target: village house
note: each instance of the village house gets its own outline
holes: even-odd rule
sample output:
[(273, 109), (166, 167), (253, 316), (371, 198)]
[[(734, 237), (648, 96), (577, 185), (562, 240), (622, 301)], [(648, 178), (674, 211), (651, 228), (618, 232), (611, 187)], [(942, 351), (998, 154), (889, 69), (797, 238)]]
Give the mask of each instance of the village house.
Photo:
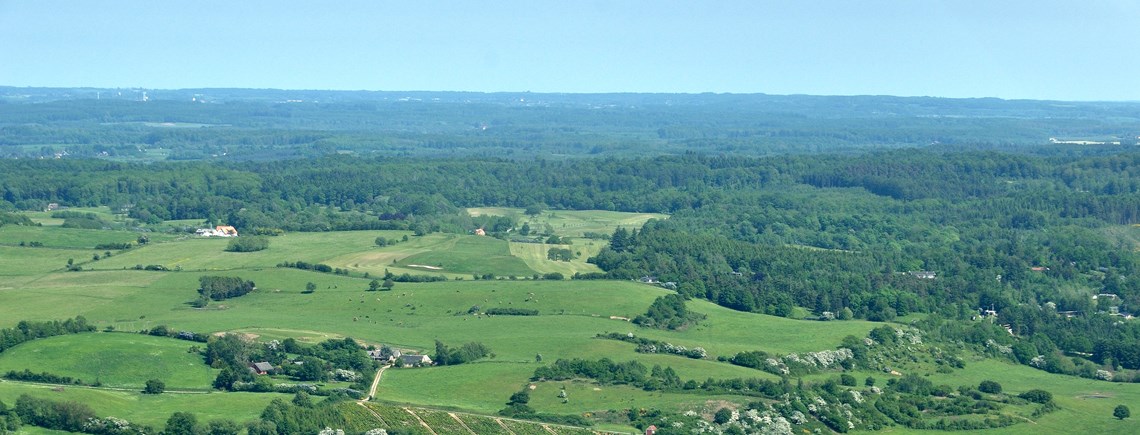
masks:
[(385, 355), (383, 351), (379, 349), (371, 350), (367, 352), (369, 356), (372, 360), (377, 361), (383, 363), (391, 363), (401, 358), (402, 352), (396, 349), (392, 349), (389, 354)]
[(923, 279), (935, 279), (937, 274), (936, 272), (930, 271), (911, 271), (907, 273), (916, 278)]
[(428, 366), (433, 364), (432, 360), (426, 355), (402, 355), (399, 357), (400, 365), (403, 367), (409, 367)]
[(264, 375), (275, 369), (270, 363), (266, 362), (256, 362), (250, 364), (250, 368), (255, 374), (260, 375)]
[(234, 237), (238, 236), (237, 230), (232, 226), (223, 226), (219, 225), (212, 229), (208, 228), (202, 228), (195, 231), (195, 235), (202, 237)]

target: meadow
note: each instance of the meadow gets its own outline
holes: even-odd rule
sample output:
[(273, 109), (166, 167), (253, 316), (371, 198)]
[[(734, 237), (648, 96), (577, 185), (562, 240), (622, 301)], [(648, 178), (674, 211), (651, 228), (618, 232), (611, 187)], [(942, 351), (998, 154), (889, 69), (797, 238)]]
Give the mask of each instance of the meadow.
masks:
[(191, 390), (209, 391), (218, 371), (204, 364), (202, 355), (190, 347), (201, 348), (202, 344), (162, 337), (157, 337), (131, 333), (109, 333), (102, 332), (54, 337), (29, 342), (0, 354), (0, 372), (30, 370), (37, 373), (43, 372), (80, 379), (87, 384), (98, 382), (107, 387), (136, 389), (141, 390), (149, 379), (161, 379), (169, 390)]
[[(105, 388), (53, 387), (12, 381), (0, 382), (0, 399), (11, 404), (21, 392), (89, 403), (100, 413), (158, 426), (176, 409), (239, 420), (255, 419), (275, 394), (205, 392), (217, 371), (204, 366), (199, 355), (187, 352), (193, 343), (130, 333), (160, 325), (202, 333), (241, 332), (262, 340), (294, 338), (307, 343), (346, 336), (371, 345), (385, 344), (408, 351), (432, 354), (436, 339), (452, 346), (478, 341), (491, 349), (491, 357), (465, 365), (387, 370), (378, 386), (377, 399), (389, 403), (491, 414), (503, 408), (509, 395), (529, 386), (535, 369), (560, 358), (606, 359), (672, 367), (682, 379), (776, 378), (773, 374), (716, 361), (742, 351), (761, 350), (776, 354), (834, 349), (847, 334), (862, 337), (881, 323), (858, 321), (806, 321), (735, 311), (701, 300), (689, 300), (686, 307), (707, 317), (697, 325), (676, 331), (640, 328), (628, 320), (644, 313), (654, 299), (670, 292), (659, 287), (631, 281), (529, 279), (533, 273), (544, 272), (538, 250), (517, 256), (514, 244), (482, 236), (431, 234), (380, 248), (375, 238), (400, 239), (409, 232), (375, 231), (292, 233), (270, 239), (269, 249), (250, 253), (224, 252), (228, 240), (152, 234), (152, 242), (96, 261), (89, 258), (96, 243), (134, 240), (134, 233), (108, 230), (75, 230), (49, 226), (12, 229), (5, 225), (0, 234), (0, 327), (10, 327), (22, 319), (61, 319), (82, 315), (101, 330), (109, 327), (117, 331), (49, 338), (22, 344), (0, 354), (0, 371), (29, 369), (101, 382)], [(1111, 408), (1120, 403), (1140, 404), (1140, 390), (1134, 386), (1046, 374), (1033, 369), (980, 358), (949, 374), (926, 372), (937, 384), (975, 385), (983, 379), (997, 379), (1013, 393), (1041, 386), (1053, 392), (1063, 409), (1028, 423), (985, 433), (1024, 433), (1031, 430), (1060, 431), (1074, 422), (1104, 434), (1138, 429), (1111, 418)], [(675, 392), (650, 392), (631, 387), (571, 381), (533, 383), (531, 406), (540, 412), (580, 415), (637, 407), (706, 412), (727, 404), (743, 405), (757, 399), (751, 397)], [(256, 282), (257, 290), (247, 295), (193, 308), (199, 277), (206, 275), (236, 276)], [(636, 353), (632, 343), (595, 338), (613, 331), (708, 350), (709, 358), (697, 360), (673, 355)], [(385, 272), (443, 274), (448, 281), (425, 283), (397, 283), (391, 291), (368, 291), (369, 281)], [(617, 228), (571, 212), (551, 212), (548, 220), (564, 219), (565, 231), (582, 233)], [(323, 263), (350, 271), (348, 276), (275, 266), (284, 260)], [(199, 391), (148, 396), (138, 394), (145, 380), (162, 378), (170, 390)], [(537, 316), (485, 315), (490, 308), (537, 309)], [(570, 248), (600, 249), (605, 241), (574, 239)], [(520, 279), (475, 280), (470, 276), (484, 271), (500, 277), (516, 274)], [(52, 247), (20, 247), (11, 242), (33, 237)], [(66, 272), (67, 258), (83, 258), (82, 271)], [(162, 264), (171, 271), (134, 270), (137, 264)], [(870, 374), (885, 381), (887, 374), (857, 373), (860, 379)], [(565, 404), (558, 395), (563, 386), (568, 394)], [(886, 433), (912, 433), (896, 426)], [(317, 286), (311, 294), (304, 291), (309, 281)], [(443, 267), (438, 272), (412, 265)]]

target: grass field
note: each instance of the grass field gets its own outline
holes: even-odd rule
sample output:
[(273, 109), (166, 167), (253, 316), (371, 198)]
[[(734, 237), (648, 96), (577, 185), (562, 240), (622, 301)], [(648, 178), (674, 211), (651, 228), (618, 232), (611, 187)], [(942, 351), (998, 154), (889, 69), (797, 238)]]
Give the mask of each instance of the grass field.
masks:
[(523, 209), (499, 207), (467, 208), (468, 213), (473, 216), (487, 215), (498, 216), (512, 216), (519, 219), (519, 227), (525, 222), (535, 229), (540, 231), (549, 225), (554, 234), (565, 237), (578, 238), (582, 237), (588, 232), (603, 234), (611, 234), (619, 227), (630, 229), (640, 228), (644, 223), (651, 219), (666, 219), (669, 215), (653, 213), (632, 213), (597, 210), (574, 211), (570, 210), (547, 210), (536, 216), (526, 216)]
[(104, 386), (142, 389), (148, 379), (158, 379), (163, 381), (168, 389), (190, 389), (209, 390), (212, 382), (218, 371), (205, 365), (201, 354), (187, 352), (191, 346), (203, 344), (166, 338), (124, 333), (93, 333), (55, 337), (24, 343), (0, 354), (0, 371), (29, 369), (37, 373), (45, 371), (53, 374), (76, 378), (88, 383), (100, 381)]
[[(381, 248), (373, 243), (377, 236), (399, 239), (408, 233), (393, 231), (293, 233), (271, 238), (268, 250), (251, 253), (224, 253), (227, 240), (152, 235), (152, 243), (91, 262), (92, 245), (109, 241), (131, 241), (138, 235), (128, 232), (4, 226), (0, 240), (0, 327), (10, 327), (24, 319), (61, 319), (82, 315), (101, 329), (110, 325), (120, 331), (138, 331), (160, 325), (203, 333), (233, 331), (249, 333), (265, 340), (293, 337), (309, 343), (342, 336), (431, 354), (436, 339), (455, 347), (475, 340), (489, 347), (494, 356), (468, 365), (385, 371), (376, 396), (379, 400), (491, 414), (502, 408), (510, 395), (527, 386), (535, 368), (561, 358), (609, 359), (672, 367), (682, 379), (775, 378), (767, 373), (714, 360), (752, 349), (778, 354), (834, 349), (845, 335), (862, 336), (879, 324), (861, 321), (815, 322), (738, 312), (695, 299), (687, 307), (708, 317), (699, 324), (682, 331), (642, 329), (627, 320), (645, 312), (654, 299), (669, 292), (658, 287), (627, 281), (471, 280), (472, 273), (527, 276), (546, 271), (586, 271), (592, 265), (546, 261), (546, 244), (512, 244), (485, 236), (431, 234)], [(187, 410), (216, 418), (253, 419), (277, 395), (232, 393), (140, 395), (136, 392), (148, 378), (163, 379), (169, 389), (205, 389), (215, 374), (187, 350), (193, 343), (124, 333), (93, 333), (39, 340), (0, 353), (0, 370), (46, 371), (126, 389), (121, 391), (68, 387), (56, 392), (49, 387), (13, 382), (0, 382), (0, 398), (10, 405), (21, 392), (89, 403), (100, 413), (160, 426), (173, 410)], [(924, 373), (937, 383), (974, 386), (983, 379), (996, 379), (1011, 393), (1039, 387), (1052, 391), (1063, 409), (1028, 423), (984, 433), (1062, 432), (1071, 427), (1089, 428), (1090, 433), (1140, 433), (1131, 420), (1117, 421), (1110, 416), (1113, 407), (1123, 402), (1140, 411), (1140, 385), (1093, 381), (1049, 374), (1026, 367), (979, 359), (950, 374)], [(601, 386), (586, 382), (542, 382), (535, 384), (531, 405), (540, 411), (575, 415), (638, 406), (673, 410), (706, 409), (712, 403), (752, 401), (742, 397), (650, 392), (623, 386)], [(665, 216), (607, 217), (598, 212), (560, 212), (539, 215), (563, 235), (611, 231), (619, 223)], [(256, 282), (255, 292), (197, 309), (190, 306), (202, 275), (238, 276)], [(705, 347), (711, 357), (699, 361), (672, 355), (636, 353), (634, 344), (594, 337), (609, 332), (629, 333), (688, 347)], [(369, 292), (364, 272), (378, 277), (387, 269), (395, 273), (443, 274), (451, 280), (426, 284), (397, 283), (392, 291)], [(279, 262), (300, 260), (348, 269), (354, 277), (275, 267)], [(471, 315), (494, 307), (536, 309), (537, 316)], [(578, 238), (569, 247), (583, 250), (583, 258), (606, 242)], [(159, 264), (182, 271), (163, 272), (132, 270), (136, 264)], [(48, 248), (28, 248), (13, 245), (23, 238), (42, 240)], [(67, 258), (84, 259), (82, 272), (64, 272)], [(434, 410), (426, 415), (452, 430), (459, 427)], [(521, 431), (550, 434), (540, 426), (528, 426)], [(564, 384), (569, 396), (566, 404), (556, 395)], [(302, 293), (308, 281), (318, 286), (312, 294)], [(472, 212), (515, 213), (519, 210), (481, 210)], [(499, 424), (478, 419), (473, 425)], [(886, 433), (911, 433), (891, 427)]]
[[(67, 248), (94, 249), (96, 245), (107, 243), (122, 243), (135, 242), (138, 237), (138, 233), (129, 231), (115, 231), (93, 230), (44, 226), (28, 226), (7, 225), (0, 227), (0, 245), (18, 246), (20, 242), (41, 242), (44, 248)], [(88, 260), (93, 250), (84, 257), (76, 258), (76, 260)]]
[(421, 270), (430, 272), (445, 271), (450, 273), (481, 274), (491, 273), (500, 276), (528, 276), (536, 273), (526, 263), (511, 254), (508, 242), (490, 237), (469, 235), (443, 235), (444, 239), (430, 250), (398, 260), (398, 265), (408, 268), (419, 266)]
[(123, 418), (135, 423), (154, 426), (160, 430), (173, 412), (182, 411), (195, 413), (202, 419), (232, 419), (238, 421), (254, 420), (274, 398), (290, 399), (291, 395), (267, 393), (165, 393), (158, 395), (145, 395), (135, 391), (120, 391), (79, 387), (60, 387), (46, 385), (28, 384), (5, 381), (0, 383), (0, 400), (12, 405), (21, 394), (58, 401), (75, 401), (87, 404), (99, 415)]

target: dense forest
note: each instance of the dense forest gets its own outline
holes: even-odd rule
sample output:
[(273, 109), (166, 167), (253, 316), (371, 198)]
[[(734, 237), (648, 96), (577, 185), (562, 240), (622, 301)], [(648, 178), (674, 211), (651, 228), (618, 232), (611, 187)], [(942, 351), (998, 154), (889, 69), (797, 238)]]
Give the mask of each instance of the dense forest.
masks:
[(710, 94), (570, 94), (422, 92), (357, 92), (215, 89), (165, 90), (121, 89), (53, 89), (0, 87), (0, 158), (88, 157), (130, 161), (191, 160), (239, 161), (321, 156), (334, 153), (411, 157), (503, 157), (512, 159), (546, 157), (646, 156), (689, 152), (742, 155), (854, 152), (871, 149), (937, 146), (979, 149), (1035, 149), (1053, 138), (1133, 145), (1140, 128), (1140, 105), (1124, 103), (1085, 103), (864, 96), (840, 97)]

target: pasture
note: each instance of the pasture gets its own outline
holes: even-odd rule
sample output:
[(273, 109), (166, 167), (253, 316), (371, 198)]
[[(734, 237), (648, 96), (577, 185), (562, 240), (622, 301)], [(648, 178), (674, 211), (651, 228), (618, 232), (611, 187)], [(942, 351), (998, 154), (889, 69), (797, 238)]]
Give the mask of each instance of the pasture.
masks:
[(524, 209), (500, 207), (467, 208), (468, 213), (473, 216), (485, 215), (514, 217), (518, 219), (519, 226), (526, 222), (532, 228), (538, 231), (543, 230), (548, 224), (554, 234), (565, 237), (578, 238), (584, 237), (585, 232), (610, 235), (619, 227), (630, 229), (640, 228), (644, 223), (651, 219), (666, 219), (669, 215), (654, 213), (634, 213), (597, 210), (547, 210), (535, 216), (524, 215)]
[[(491, 357), (466, 365), (386, 370), (376, 395), (379, 400), (484, 413), (496, 413), (512, 393), (528, 386), (535, 368), (561, 358), (637, 360), (647, 365), (671, 366), (682, 379), (776, 378), (768, 373), (715, 361), (751, 349), (780, 354), (834, 349), (845, 335), (863, 336), (878, 323), (860, 321), (804, 321), (733, 311), (699, 299), (687, 302), (689, 309), (708, 316), (702, 323), (681, 331), (643, 329), (626, 320), (644, 313), (654, 299), (669, 292), (658, 287), (629, 281), (522, 280), (472, 280), (470, 275), (486, 270), (499, 276), (543, 272), (547, 245), (537, 244), (523, 256), (505, 241), (472, 235), (431, 234), (384, 247), (375, 246), (375, 237), (402, 239), (406, 232), (368, 231), (288, 234), (271, 238), (268, 250), (249, 253), (224, 253), (227, 240), (172, 236), (152, 237), (152, 243), (94, 261), (89, 260), (95, 243), (134, 240), (131, 232), (5, 226), (0, 239), (0, 327), (10, 327), (22, 319), (61, 319), (82, 315), (97, 327), (136, 332), (159, 325), (203, 333), (230, 331), (250, 334), (263, 340), (293, 338), (309, 343), (348, 336), (363, 342), (432, 354), (436, 339), (452, 346), (478, 341), (491, 349)], [(160, 426), (173, 410), (188, 410), (213, 417), (252, 420), (277, 394), (221, 393), (138, 395), (146, 379), (163, 379), (170, 390), (206, 390), (215, 373), (187, 350), (195, 343), (124, 333), (93, 333), (31, 341), (0, 354), (0, 371), (28, 369), (81, 378), (125, 391), (68, 386), (59, 392), (43, 386), (14, 382), (0, 382), (0, 400), (12, 403), (21, 392), (89, 403), (100, 413)], [(978, 359), (949, 374), (926, 373), (936, 382), (958, 386), (995, 378), (1013, 393), (1040, 386), (1054, 393), (1063, 409), (1027, 424), (985, 433), (1022, 433), (1033, 428), (1060, 432), (1072, 421), (1102, 433), (1134, 431), (1131, 420), (1120, 422), (1111, 417), (1111, 408), (1122, 402), (1140, 409), (1140, 390), (1129, 384), (1108, 383), (1047, 374), (1025, 367)], [(576, 381), (535, 383), (531, 405), (541, 412), (580, 414), (639, 406), (679, 411), (707, 409), (709, 401), (747, 403), (744, 397), (655, 392)], [(242, 297), (212, 302), (202, 310), (190, 306), (202, 275), (236, 276), (256, 282), (257, 290)], [(634, 344), (594, 337), (614, 331), (707, 350), (710, 357), (698, 360), (673, 355), (636, 353)], [(379, 277), (386, 268), (395, 273), (445, 274), (449, 281), (426, 283), (397, 283), (391, 291), (370, 291), (364, 273)], [(283, 261), (322, 263), (349, 270), (352, 277), (274, 266)], [(538, 310), (535, 316), (484, 315), (490, 307)], [(11, 241), (33, 236), (55, 247), (33, 248), (13, 246)], [(575, 239), (569, 248), (601, 249), (604, 240)], [(65, 272), (67, 258), (85, 259), (79, 272)], [(177, 271), (133, 270), (136, 264), (160, 264)], [(565, 404), (557, 395), (563, 385), (569, 393)], [(304, 293), (307, 282), (317, 285), (313, 293)], [(891, 427), (889, 433), (909, 432)]]
[(87, 383), (99, 381), (106, 387), (142, 389), (148, 379), (161, 379), (169, 390), (184, 389), (194, 389), (208, 391), (218, 371), (205, 365), (201, 353), (189, 351), (191, 347), (204, 347), (205, 344), (130, 333), (90, 333), (54, 337), (28, 342), (0, 353), (0, 372), (30, 370), (36, 373), (43, 372), (80, 379)]
[(75, 401), (87, 404), (100, 416), (115, 416), (139, 424), (162, 428), (171, 414), (178, 411), (195, 413), (202, 419), (232, 419), (238, 421), (254, 420), (274, 398), (291, 399), (292, 395), (269, 393), (237, 393), (233, 392), (185, 393), (170, 392), (157, 395), (146, 395), (134, 390), (126, 391), (69, 386), (63, 387), (7, 381), (0, 381), (0, 400), (13, 405), (21, 394), (57, 401)]

